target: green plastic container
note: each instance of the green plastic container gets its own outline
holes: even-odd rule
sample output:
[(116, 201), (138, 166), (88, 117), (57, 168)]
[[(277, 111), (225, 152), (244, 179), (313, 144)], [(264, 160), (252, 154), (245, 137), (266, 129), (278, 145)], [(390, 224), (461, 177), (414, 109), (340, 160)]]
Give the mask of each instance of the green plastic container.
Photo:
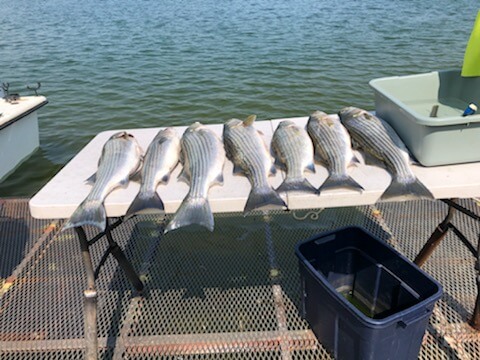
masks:
[[(480, 161), (480, 81), (480, 77), (464, 78), (460, 76), (460, 70), (449, 70), (413, 75), (382, 78), (371, 80), (369, 84), (374, 89), (375, 97), (375, 109), (377, 116), (387, 121), (395, 130), (411, 152), (422, 165), (431, 166)], [(478, 113), (464, 117), (462, 115), (467, 106), (472, 102), (479, 106)], [(431, 117), (433, 106), (439, 106), (435, 117)]]

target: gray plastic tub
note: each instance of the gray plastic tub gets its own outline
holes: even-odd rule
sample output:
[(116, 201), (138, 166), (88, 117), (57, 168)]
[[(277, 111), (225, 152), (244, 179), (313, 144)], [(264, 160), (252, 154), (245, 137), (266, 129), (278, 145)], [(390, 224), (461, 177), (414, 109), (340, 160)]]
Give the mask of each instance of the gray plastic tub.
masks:
[[(388, 122), (394, 128), (411, 152), (422, 165), (431, 166), (480, 161), (480, 112), (470, 116), (462, 117), (464, 110), (472, 102), (480, 106), (480, 77), (464, 78), (460, 77), (460, 70), (448, 70), (407, 76), (379, 78), (370, 81), (370, 86), (374, 89), (376, 115)], [(438, 106), (437, 117), (430, 117), (434, 105)]]

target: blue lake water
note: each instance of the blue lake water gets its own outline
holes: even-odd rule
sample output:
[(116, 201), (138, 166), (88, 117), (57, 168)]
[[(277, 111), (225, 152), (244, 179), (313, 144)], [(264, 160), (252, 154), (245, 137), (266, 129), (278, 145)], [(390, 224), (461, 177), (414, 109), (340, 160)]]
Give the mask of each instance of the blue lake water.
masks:
[(40, 111), (40, 149), (16, 171), (0, 185), (0, 196), (31, 196), (98, 133), (105, 130), (189, 124), (193, 122), (218, 123), (233, 117), (243, 118), (256, 113), (259, 119), (305, 116), (317, 109), (334, 112), (347, 105), (373, 109), (373, 93), (367, 82), (374, 78), (461, 67), (465, 47), (479, 7), (478, 0), (442, 0), (432, 1), (410, 0), (341, 0), (265, 0), (261, 1), (241, 0), (134, 0), (75, 1), (67, 0), (0, 0), (0, 81), (11, 83), (11, 90), (27, 95), (24, 85), (42, 81), (41, 93), (48, 98), (49, 104)]

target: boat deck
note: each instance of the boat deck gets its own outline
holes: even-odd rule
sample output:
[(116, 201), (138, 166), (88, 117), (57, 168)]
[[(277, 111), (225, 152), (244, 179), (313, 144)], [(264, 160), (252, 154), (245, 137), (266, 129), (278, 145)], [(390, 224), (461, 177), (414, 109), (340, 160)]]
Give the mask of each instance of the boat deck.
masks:
[[(159, 228), (165, 220), (149, 215), (135, 217), (114, 230), (116, 239), (147, 285), (142, 298), (136, 294), (115, 261), (110, 257), (102, 268), (96, 283), (99, 294), (98, 334), (101, 359), (331, 359), (299, 314), (300, 294), (298, 263), (293, 249), (296, 243), (317, 233), (348, 225), (362, 226), (391, 244), (412, 260), (446, 213), (447, 205), (438, 201), (415, 201), (367, 206), (307, 211), (271, 212), (267, 217), (259, 213), (245, 218), (238, 213), (216, 214), (215, 232), (186, 228), (163, 236)], [(0, 359), (82, 359), (84, 346), (83, 309), (83, 291), (86, 280), (77, 238), (72, 230), (59, 233), (63, 220), (37, 220), (29, 216), (28, 199), (0, 199)], [(472, 313), (477, 292), (475, 281), (474, 257), (453, 233), (449, 233), (423, 268), (444, 286), (444, 295), (437, 303), (425, 335), (419, 359), (478, 359), (480, 352), (480, 334), (466, 323)], [(455, 214), (454, 223), (477, 246), (480, 223), (460, 214)], [(99, 262), (105, 247), (98, 243), (91, 250), (94, 261)], [(480, 210), (474, 200), (461, 200), (462, 204), (478, 214)]]

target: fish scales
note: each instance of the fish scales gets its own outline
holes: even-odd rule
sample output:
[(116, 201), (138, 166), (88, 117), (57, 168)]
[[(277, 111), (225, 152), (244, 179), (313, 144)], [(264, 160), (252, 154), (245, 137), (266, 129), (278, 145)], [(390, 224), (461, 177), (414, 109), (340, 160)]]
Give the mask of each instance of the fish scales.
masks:
[(281, 163), (285, 167), (286, 175), (284, 182), (277, 188), (278, 192), (298, 191), (316, 193), (316, 189), (308, 181), (304, 175), (304, 171), (307, 170), (313, 173), (315, 172), (313, 161), (313, 155), (314, 153), (312, 141), (306, 131), (302, 128), (298, 126), (292, 121), (287, 120), (280, 123), (274, 133), (272, 141), (272, 147), (277, 159), (277, 163)]
[[(187, 136), (184, 137), (182, 144), (185, 151), (185, 155), (188, 160), (188, 170), (190, 174), (191, 196), (195, 197), (206, 196), (209, 187), (208, 178), (208, 174), (211, 168), (210, 161), (215, 161), (214, 156), (216, 155), (210, 152), (215, 145), (216, 140), (212, 137), (196, 136)], [(195, 176), (191, 177), (193, 173)]]
[(346, 164), (347, 160), (344, 153), (339, 148), (344, 144), (339, 144), (338, 138), (334, 136), (335, 132), (325, 131), (324, 136), (325, 145), (320, 147), (319, 146), (320, 153), (324, 156), (322, 156), (326, 161), (330, 171), (337, 174), (344, 172), (344, 164)]
[[(124, 155), (122, 152), (125, 148), (124, 144), (119, 142), (110, 142), (105, 145), (104, 157), (102, 160), (102, 166), (99, 167), (96, 176), (96, 182), (89, 196), (92, 199), (100, 199), (106, 196), (116, 184), (124, 180), (128, 175), (128, 170), (122, 172), (122, 168), (125, 162), (123, 160)], [(109, 162), (104, 160), (109, 159)]]
[(329, 175), (319, 189), (319, 192), (326, 189), (340, 187), (345, 188), (349, 188), (362, 191), (364, 188), (347, 174), (347, 168), (353, 162), (354, 156), (351, 147), (351, 142), (350, 137), (347, 131), (342, 125), (337, 115), (329, 115), (320, 111), (315, 111), (310, 117), (307, 124), (308, 133), (313, 141), (318, 159), (326, 165), (329, 172)]
[(271, 187), (267, 179), (269, 175), (275, 172), (273, 165), (272, 158), (263, 140), (258, 132), (252, 125), (255, 119), (253, 115), (243, 122), (237, 119), (231, 119), (224, 124), (223, 138), (228, 158), (234, 162), (236, 169), (240, 168), (251, 184), (251, 190), (244, 209), (244, 215), (255, 209), (273, 206), (276, 207), (286, 207), (285, 203)]
[(432, 199), (434, 198), (430, 191), (417, 179), (412, 170), (409, 163), (409, 157), (407, 149), (399, 137), (390, 125), (373, 115), (362, 109), (352, 107), (348, 107), (341, 110), (339, 114), (342, 122), (350, 132), (357, 143), (365, 152), (369, 153), (384, 163), (392, 176), (392, 181), (379, 200), (385, 200), (395, 198), (417, 198)]
[(358, 122), (352, 122), (349, 129), (371, 154), (380, 160), (384, 161), (390, 170), (403, 179), (408, 179), (413, 180), (415, 176), (409, 166), (404, 154), (402, 154), (394, 143), (385, 134), (384, 124), (374, 121), (369, 121), (368, 126), (359, 120)]
[[(238, 144), (244, 144), (245, 148), (249, 150), (249, 155), (242, 153), (242, 150), (239, 150), (239, 158), (240, 162), (239, 164), (249, 179), (251, 179), (253, 186), (260, 187), (268, 185), (268, 181), (265, 175), (270, 170), (266, 168), (267, 161), (265, 161), (266, 156), (263, 151), (256, 151), (256, 149), (263, 148), (264, 144), (260, 142), (256, 136), (250, 136), (248, 132), (239, 132), (235, 131), (232, 132), (233, 148)], [(253, 171), (256, 169), (263, 169), (266, 171)]]
[[(285, 164), (288, 172), (288, 175), (294, 177), (303, 177), (303, 169), (299, 166), (295, 166), (302, 163), (302, 156), (301, 152), (296, 145), (298, 143), (295, 141), (296, 137), (292, 133), (287, 131), (283, 131), (278, 133), (279, 135), (277, 148), (285, 160)], [(281, 145), (283, 142), (284, 146)]]
[(138, 171), (142, 163), (142, 150), (133, 136), (125, 132), (118, 132), (111, 136), (104, 145), (99, 161), (97, 172), (90, 178), (87, 181), (93, 184), (92, 188), (87, 196), (77, 208), (68, 221), (64, 224), (63, 230), (74, 227), (78, 227), (86, 225), (91, 225), (96, 227), (103, 231), (106, 226), (106, 213), (103, 203), (105, 199), (114, 189), (127, 186), (130, 178), (133, 175)]
[(183, 169), (178, 179), (186, 181), (189, 185), (189, 190), (187, 194), (175, 215), (166, 228), (165, 232), (185, 226), (195, 224), (205, 227), (212, 232), (214, 228), (214, 220), (208, 199), (208, 192), (211, 186), (218, 184), (223, 184), (223, 168), (225, 160), (225, 151), (221, 141), (214, 132), (210, 130), (200, 123), (195, 123), (186, 130), (181, 140), (181, 145), (183, 160)]
[(180, 146), (180, 139), (174, 129), (170, 127), (159, 131), (149, 145), (144, 158), (144, 164), (141, 171), (141, 185), (137, 195), (129, 207), (126, 214), (127, 217), (138, 213), (153, 213), (155, 212), (164, 213), (164, 204), (156, 190), (160, 183), (164, 184), (168, 182), (172, 171), (177, 165), (179, 160)]
[[(144, 166), (145, 170), (143, 174), (142, 181), (142, 186), (147, 189), (151, 189), (155, 187), (156, 184), (160, 179), (157, 178), (157, 172), (155, 166)], [(147, 164), (147, 160), (153, 164), (158, 164), (162, 162), (162, 154), (158, 151), (154, 151), (148, 152), (148, 149), (145, 158), (145, 165)]]

